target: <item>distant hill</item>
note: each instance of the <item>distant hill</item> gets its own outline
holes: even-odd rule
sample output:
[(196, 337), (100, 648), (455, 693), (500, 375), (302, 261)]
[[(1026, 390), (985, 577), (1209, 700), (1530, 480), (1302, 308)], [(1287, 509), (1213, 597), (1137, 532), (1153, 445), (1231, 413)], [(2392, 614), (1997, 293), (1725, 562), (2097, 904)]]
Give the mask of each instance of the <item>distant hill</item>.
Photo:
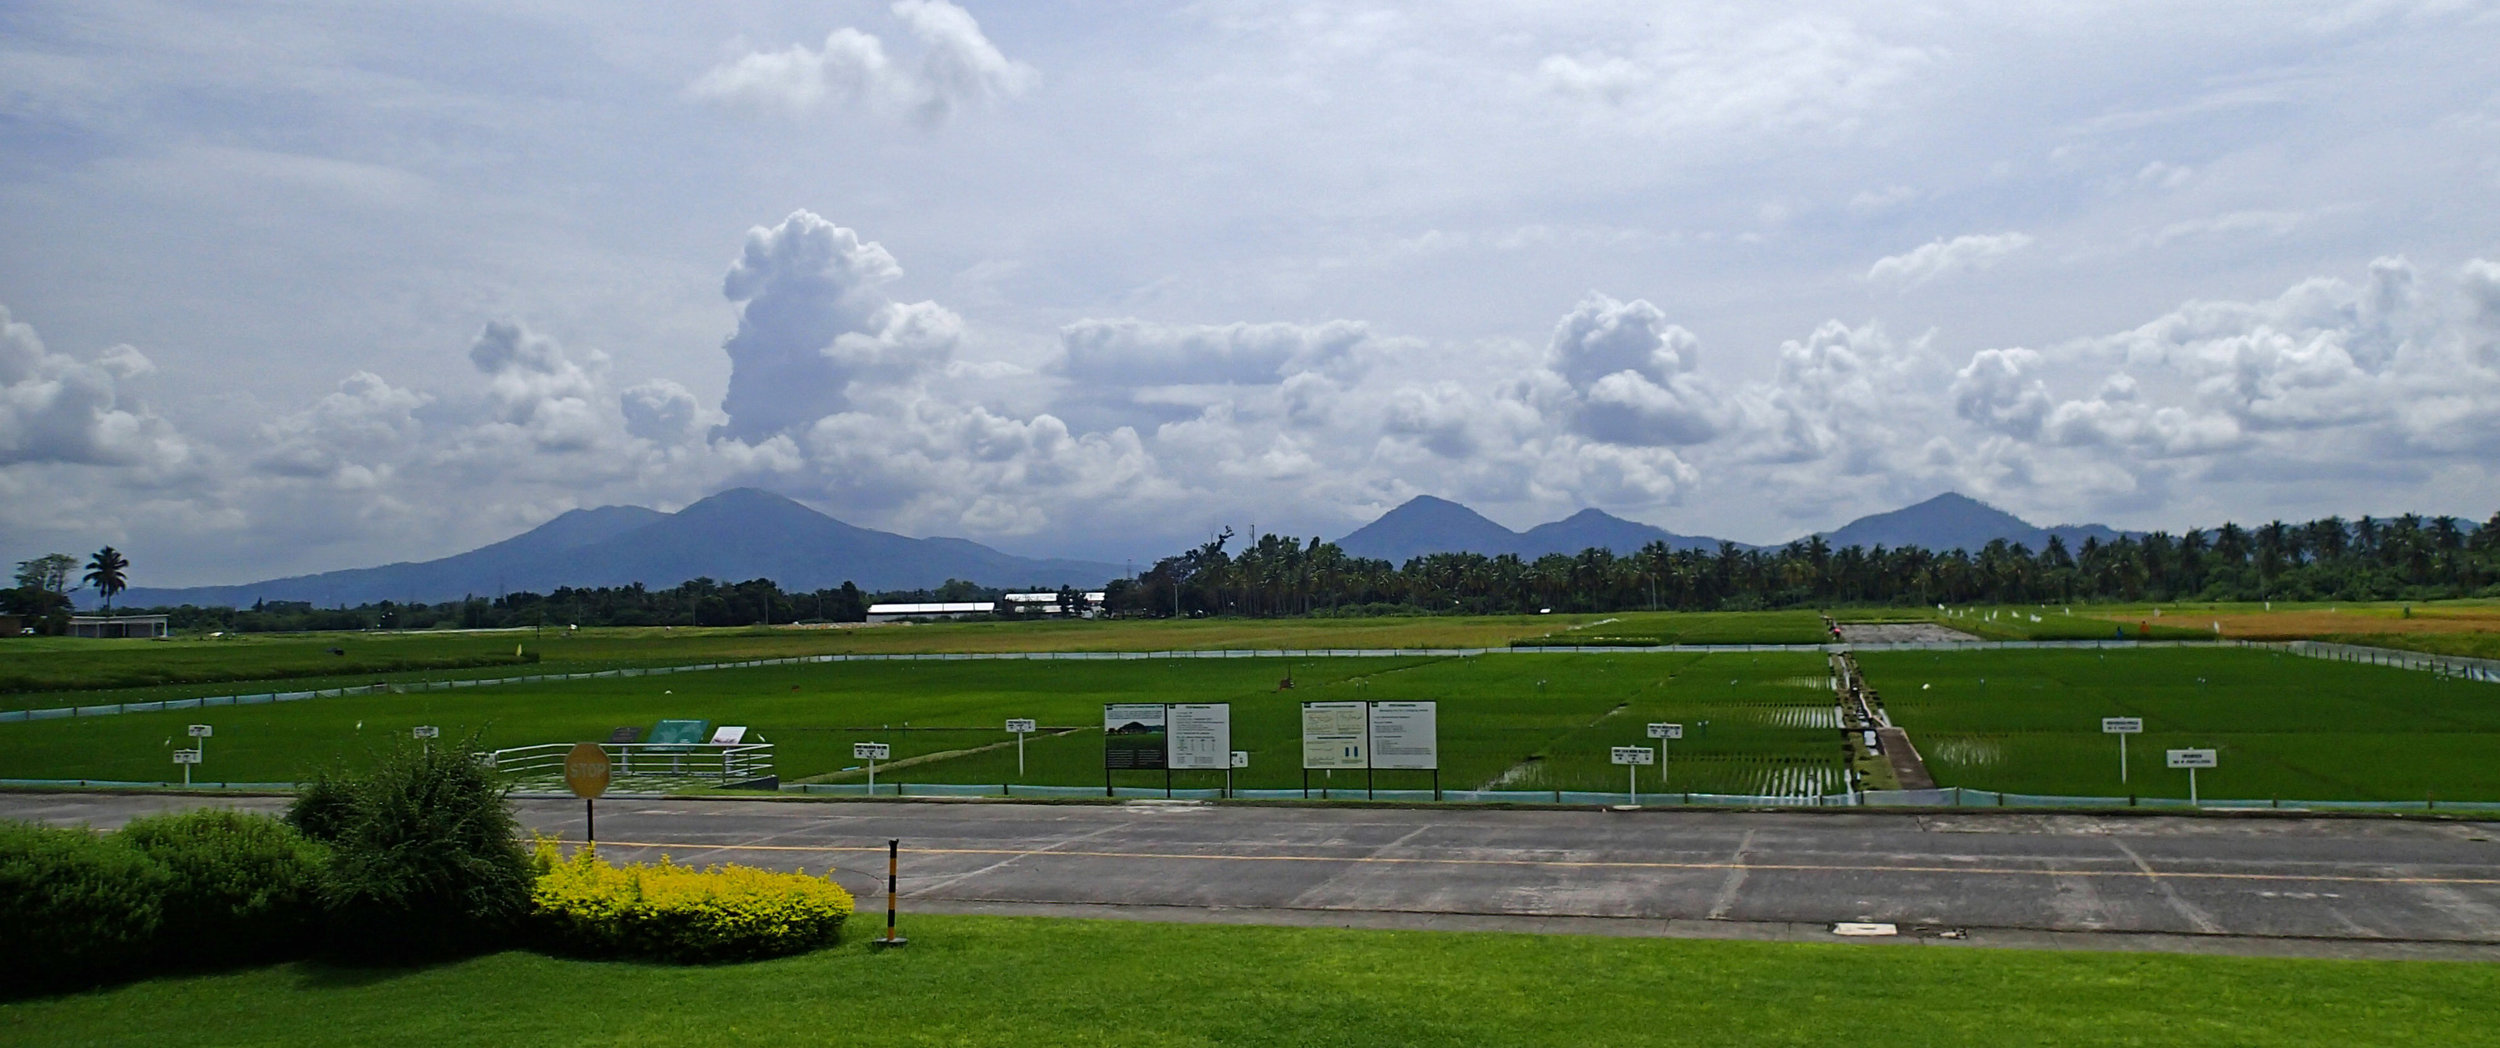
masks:
[(2088, 537), (2107, 543), (2127, 534), (2101, 525), (2063, 525), (2045, 528), (2028, 523), (2009, 513), (1957, 493), (1948, 492), (1901, 509), (1860, 518), (1824, 535), (1832, 548), (1916, 546), (1935, 551), (1962, 549), (1975, 552), (1999, 537), (2038, 553), (2052, 534), (2060, 538), (2071, 552)]
[(663, 589), (700, 576), (729, 582), (769, 577), (786, 589), (811, 590), (853, 581), (867, 591), (928, 588), (955, 577), (998, 587), (1097, 586), (1122, 573), (1116, 564), (1016, 557), (958, 537), (919, 539), (850, 525), (771, 492), (741, 487), (712, 496), (671, 514), (640, 507), (616, 506), (571, 511), (510, 539), (439, 560), (328, 572), (232, 586), (128, 589), (119, 602), (132, 607), (185, 604), (246, 607), (259, 600), (311, 601), (319, 607), (386, 600), (435, 602), (516, 591), (547, 592), (561, 586), (619, 586), (637, 582)]
[[(1604, 548), (1625, 556), (1656, 540), (1678, 550), (1716, 551), (1722, 539), (1683, 535), (1590, 509), (1516, 533), (1458, 503), (1430, 496), (1417, 496), (1336, 542), (1350, 555), (1402, 563), (1414, 557), (1437, 552), (1512, 553), (1531, 560), (1550, 553), (1575, 554), (1587, 548)], [(1949, 492), (1911, 506), (1854, 520), (1824, 535), (1832, 548), (1916, 546), (1940, 552), (1959, 548), (1976, 552), (1998, 537), (2038, 552), (2051, 534), (2060, 537), (2071, 551), (2091, 537), (2105, 543), (2136, 532), (2123, 532), (2098, 524), (2040, 527), (1974, 499)]]
[(1574, 554), (1591, 547), (1605, 548), (1627, 555), (1656, 540), (1676, 549), (1716, 549), (1721, 540), (1679, 534), (1613, 516), (1596, 509), (1585, 509), (1566, 519), (1515, 532), (1459, 504), (1431, 496), (1417, 496), (1336, 542), (1347, 554), (1399, 563), (1428, 553), (1471, 552), (1492, 556), (1508, 553), (1532, 560), (1550, 553)]

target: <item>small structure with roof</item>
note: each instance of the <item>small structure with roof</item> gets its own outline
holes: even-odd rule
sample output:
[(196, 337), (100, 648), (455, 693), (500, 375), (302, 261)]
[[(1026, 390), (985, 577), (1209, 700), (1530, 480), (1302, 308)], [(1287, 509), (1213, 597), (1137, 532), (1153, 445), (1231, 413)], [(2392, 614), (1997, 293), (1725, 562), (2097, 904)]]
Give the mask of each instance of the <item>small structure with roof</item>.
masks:
[(170, 636), (168, 615), (122, 615), (118, 616), (72, 616), (69, 621), (69, 636), (91, 638), (137, 638), (160, 639)]

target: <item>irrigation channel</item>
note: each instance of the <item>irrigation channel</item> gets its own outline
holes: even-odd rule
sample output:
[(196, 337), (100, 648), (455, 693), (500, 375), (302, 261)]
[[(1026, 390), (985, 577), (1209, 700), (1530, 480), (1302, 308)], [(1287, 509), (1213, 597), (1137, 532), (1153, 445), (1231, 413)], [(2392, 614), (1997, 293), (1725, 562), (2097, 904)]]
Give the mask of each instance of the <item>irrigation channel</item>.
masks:
[[(1604, 655), (1813, 652), (1826, 654), (1835, 705), (1833, 723), (1849, 751), (1840, 793), (1823, 792), (1824, 781), (1797, 784), (1812, 792), (1748, 794), (1476, 789), (1174, 789), (1117, 786), (1107, 794), (1114, 798), (1373, 801), (1403, 803), (1617, 805), (1771, 808), (1881, 807), (2343, 811), (2500, 811), (2500, 801), (2183, 800), (2174, 798), (2044, 795), (1937, 786), (1906, 732), (1891, 722), (1880, 697), (1857, 668), (1855, 653), (1888, 651), (2137, 650), (2160, 648), (2242, 648), (2426, 672), (2444, 678), (2500, 684), (2500, 661), (2312, 641), (2147, 641), (2115, 640), (1846, 642), (1812, 645), (1517, 646), (1493, 648), (1266, 649), (1089, 652), (834, 654), (497, 678), (385, 683), (354, 687), (0, 711), (0, 723), (265, 704), (362, 695), (403, 694), (539, 683), (843, 662), (1101, 661), (1287, 658), (1467, 657), (1512, 654)], [(789, 794), (859, 797), (1105, 798), (1104, 787), (1018, 784), (838, 783), (777, 784), (770, 747), (694, 744), (669, 747), (674, 762), (645, 761), (608, 796), (652, 797), (762, 785)], [(262, 791), (294, 789), (295, 783), (173, 783), (107, 780), (0, 779), (0, 786), (51, 788), (165, 788)], [(534, 747), (515, 750), (515, 797), (561, 796)], [(614, 753), (620, 768), (636, 769), (632, 754)]]

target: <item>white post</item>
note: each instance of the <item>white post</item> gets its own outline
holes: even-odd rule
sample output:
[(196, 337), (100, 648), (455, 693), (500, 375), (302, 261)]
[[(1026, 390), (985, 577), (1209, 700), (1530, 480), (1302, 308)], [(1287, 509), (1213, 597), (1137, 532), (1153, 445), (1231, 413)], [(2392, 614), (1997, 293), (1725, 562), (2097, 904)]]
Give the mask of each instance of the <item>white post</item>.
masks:
[(192, 784), (192, 764), (186, 762), (183, 766), (184, 784), (187, 787)]
[(2198, 797), (2197, 782), (2197, 771), (2196, 767), (2190, 767), (2191, 791), (2191, 807), (2201, 807)]
[(1024, 741), (1027, 733), (1019, 732), (1016, 735), (1017, 740), (1018, 764), (1018, 775), (1019, 781), (1026, 776), (1026, 769)]
[(1668, 754), (1669, 740), (1661, 737), (1659, 749), (1660, 782), (1662, 792), (1666, 792), (1668, 779)]
[(2118, 737), (2121, 754), (2121, 776), (2122, 786), (2128, 782), (2127, 737), (2126, 733), (2120, 733)]
[(868, 776), (867, 780), (868, 790), (868, 794), (873, 797), (874, 793), (875, 757), (871, 756), (868, 760)]
[(1628, 778), (1627, 787), (1627, 805), (1637, 805), (1637, 764), (1627, 765)]

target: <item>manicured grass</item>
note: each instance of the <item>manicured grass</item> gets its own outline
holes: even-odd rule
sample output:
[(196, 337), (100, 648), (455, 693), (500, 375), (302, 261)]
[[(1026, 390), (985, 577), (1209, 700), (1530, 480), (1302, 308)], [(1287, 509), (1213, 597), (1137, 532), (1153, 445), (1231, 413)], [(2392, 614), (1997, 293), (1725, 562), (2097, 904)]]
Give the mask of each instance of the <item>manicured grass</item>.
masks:
[[(2500, 742), (2500, 686), (2444, 679), (2416, 671), (2326, 661), (2257, 650), (2178, 648), (2123, 651), (1872, 652), (1859, 658), (1896, 722), (1907, 728), (1939, 783), (2022, 793), (2100, 796), (2186, 796), (2186, 773), (2164, 768), (2165, 748), (2219, 748), (2219, 767), (2198, 774), (2202, 797), (2236, 799), (2500, 801), (2500, 764), (2490, 757)], [(2147, 732), (2129, 740), (2131, 782), (2120, 784), (2116, 739), (2098, 731), (2103, 716), (2141, 716)]]
[(872, 953), (860, 928), (845, 945), (799, 958), (715, 968), (566, 961), (517, 952), (406, 972), (289, 965), (224, 975), (161, 979), (98, 992), (0, 1005), (0, 1043), (35, 1045), (414, 1045), (1107, 1045), (1821, 1045), (1883, 1037), (1923, 1045), (2471, 1045), (2500, 1043), (2488, 1012), (2500, 966), (2433, 962), (2374, 962), (1430, 932), (1166, 925), (1037, 918), (908, 917), (908, 948)]
[[(1234, 782), (1245, 789), (1300, 786), (1300, 702), (1334, 700), (1437, 700), (1444, 788), (1619, 790), (1623, 773), (1606, 760), (1611, 745), (1648, 744), (1642, 726), (1655, 719), (1686, 723), (1688, 736), (1671, 750), (1669, 787), (1701, 793), (1809, 792), (1820, 781), (1837, 790), (1838, 748), (1823, 660), (1817, 653), (1581, 654), (1309, 659), (979, 660), (814, 664), (64, 719), (0, 725), (0, 777), (163, 781), (187, 723), (213, 724), (203, 781), (295, 781), (333, 758), (357, 759), (420, 724), (437, 725), (451, 738), (477, 732), (488, 747), (605, 739), (613, 729), (677, 716), (747, 726), (776, 745), (777, 768), (786, 780), (828, 775), (854, 782), (853, 742), (887, 742), (900, 761), (1013, 741), (1001, 728), (1008, 717), (1031, 717), (1064, 733), (1036, 736), (1027, 743), (1027, 773), (1019, 779), (1012, 745), (886, 771), (883, 782), (1102, 784), (1101, 705), (1110, 702), (1232, 702), (1235, 746), (1253, 756)], [(1421, 771), (1378, 774), (1380, 788), (1424, 788), (1432, 778)], [(1173, 778), (1181, 787), (1219, 787), (1221, 772), (1183, 772)], [(1162, 772), (1120, 772), (1121, 785), (1161, 786)], [(1360, 774), (1314, 775), (1314, 786), (1360, 787)], [(1276, 687), (1289, 672), (1297, 687)]]

